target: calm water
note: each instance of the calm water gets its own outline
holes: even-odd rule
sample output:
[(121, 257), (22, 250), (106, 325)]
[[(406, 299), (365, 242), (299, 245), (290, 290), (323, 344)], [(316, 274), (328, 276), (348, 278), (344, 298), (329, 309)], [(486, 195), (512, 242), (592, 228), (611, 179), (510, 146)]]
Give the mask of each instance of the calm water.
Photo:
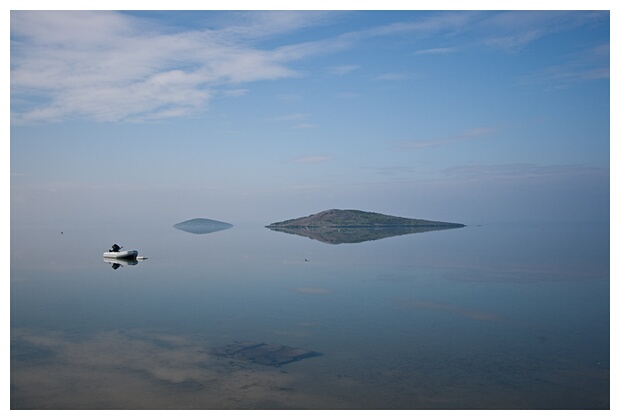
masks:
[[(609, 225), (481, 226), (400, 236), (362, 243), (334, 245), (249, 225), (199, 236), (171, 228), (176, 219), (166, 226), (11, 227), (11, 409), (296, 409), (608, 409), (610, 404), (610, 328)], [(318, 351), (322, 355), (279, 366), (267, 366), (215, 356), (211, 351), (221, 346), (248, 339)], [(101, 254), (116, 242), (149, 258), (134, 266), (112, 267)]]

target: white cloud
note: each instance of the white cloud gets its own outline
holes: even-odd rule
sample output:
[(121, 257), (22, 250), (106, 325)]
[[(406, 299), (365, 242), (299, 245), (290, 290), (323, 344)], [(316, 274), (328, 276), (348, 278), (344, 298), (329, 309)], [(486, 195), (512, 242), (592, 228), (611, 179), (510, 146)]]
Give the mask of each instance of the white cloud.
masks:
[[(282, 49), (262, 50), (237, 42), (219, 32), (211, 30), (165, 33), (144, 25), (143, 21), (120, 13), (95, 11), (73, 12), (11, 12), (11, 89), (14, 106), (12, 112), (13, 122), (60, 120), (71, 115), (104, 121), (112, 121), (186, 115), (203, 109), (211, 97), (213, 89), (227, 85), (298, 76), (297, 72), (287, 67), (286, 62), (312, 52), (297, 49), (292, 56)], [(307, 18), (289, 18), (279, 14), (279, 20), (271, 23), (270, 32), (293, 30), (298, 25), (306, 25), (314, 20)], [(258, 13), (259, 26), (265, 15)]]
[[(408, 37), (441, 34), (452, 37), (466, 32), (476, 38), (475, 42), (515, 51), (544, 35), (607, 19), (610, 15), (603, 12), (582, 13), (560, 12), (447, 12), (425, 15), (421, 18), (404, 17), (403, 21), (344, 33), (326, 38), (293, 43), (285, 36), (279, 44), (271, 43), (269, 48), (259, 46), (259, 42), (306, 28), (334, 23), (343, 12), (298, 11), (222, 12), (215, 14), (208, 26), (179, 30), (151, 19), (143, 19), (130, 14), (107, 11), (11, 11), (11, 86), (12, 122), (19, 123), (61, 120), (74, 117), (105, 121), (138, 120), (187, 115), (202, 112), (217, 92), (247, 92), (240, 84), (303, 76), (301, 72), (291, 67), (292, 63), (315, 55), (332, 53), (356, 46), (371, 38), (403, 35)], [(605, 67), (588, 69), (577, 74), (567, 73), (564, 78), (586, 77), (595, 78), (606, 77)], [(412, 75), (397, 71), (378, 76), (377, 80), (404, 80)], [(326, 69), (334, 74), (347, 74), (357, 69), (356, 65), (343, 65)], [(451, 52), (452, 48), (419, 49), (416, 54), (443, 54)]]

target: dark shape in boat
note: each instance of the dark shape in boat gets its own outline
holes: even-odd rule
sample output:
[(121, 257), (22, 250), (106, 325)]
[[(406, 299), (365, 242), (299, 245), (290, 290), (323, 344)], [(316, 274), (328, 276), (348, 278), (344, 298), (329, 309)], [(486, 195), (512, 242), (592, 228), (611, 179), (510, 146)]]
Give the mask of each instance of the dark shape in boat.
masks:
[(197, 234), (204, 234), (216, 232), (222, 230), (228, 229), (234, 226), (231, 224), (214, 220), (202, 218), (196, 218), (172, 225), (175, 228), (187, 232)]
[(321, 353), (304, 349), (274, 344), (270, 344), (254, 341), (243, 341), (216, 348), (213, 352), (214, 355), (269, 366), (279, 366), (301, 360), (305, 358), (320, 356)]
[(320, 213), (304, 217), (271, 224), (265, 227), (273, 230), (306, 237), (330, 244), (357, 243), (389, 237), (408, 234), (465, 227), (463, 224), (405, 218), (355, 210), (327, 210)]

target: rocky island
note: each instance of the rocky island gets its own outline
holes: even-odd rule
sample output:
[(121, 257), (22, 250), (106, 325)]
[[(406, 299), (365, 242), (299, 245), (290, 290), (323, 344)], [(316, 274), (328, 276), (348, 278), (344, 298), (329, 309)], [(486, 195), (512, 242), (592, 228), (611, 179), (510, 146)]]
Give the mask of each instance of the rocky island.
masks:
[(460, 228), (465, 226), (464, 224), (407, 218), (357, 210), (344, 210), (332, 209), (308, 216), (274, 223), (265, 227), (272, 230), (299, 235), (331, 244), (348, 243), (355, 243), (380, 239), (393, 236), (437, 230)]

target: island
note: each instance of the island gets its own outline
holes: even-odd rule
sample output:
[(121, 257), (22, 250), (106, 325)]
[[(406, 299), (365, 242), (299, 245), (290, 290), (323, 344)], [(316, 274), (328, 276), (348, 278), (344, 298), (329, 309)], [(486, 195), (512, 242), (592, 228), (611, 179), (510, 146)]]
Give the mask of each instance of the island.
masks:
[(330, 209), (309, 216), (273, 223), (265, 227), (272, 230), (306, 237), (326, 243), (332, 244), (349, 243), (357, 243), (400, 235), (466, 227), (464, 224), (407, 218), (357, 210), (346, 210)]
[(211, 233), (231, 228), (234, 226), (232, 224), (209, 219), (201, 218), (193, 219), (178, 223), (172, 226), (176, 229), (195, 234), (204, 234)]

